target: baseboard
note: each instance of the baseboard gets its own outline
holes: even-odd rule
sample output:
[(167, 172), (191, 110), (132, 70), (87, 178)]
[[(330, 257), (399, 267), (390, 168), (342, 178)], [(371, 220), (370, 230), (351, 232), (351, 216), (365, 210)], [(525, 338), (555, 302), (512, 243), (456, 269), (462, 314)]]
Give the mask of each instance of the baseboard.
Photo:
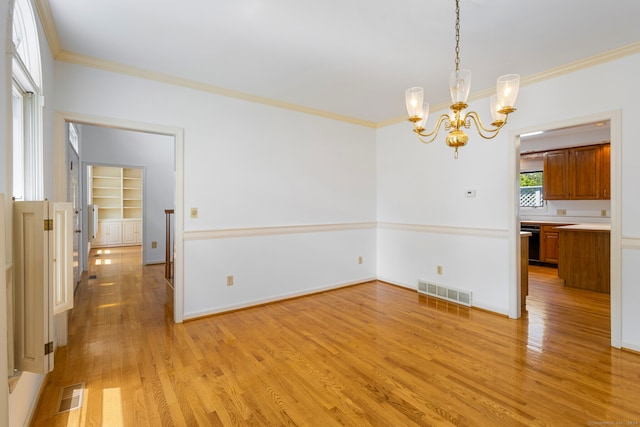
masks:
[(213, 310), (207, 310), (198, 312), (184, 313), (183, 321), (191, 321), (216, 315), (255, 307), (307, 296), (365, 283), (376, 280), (376, 277), (366, 277), (358, 280), (336, 284), (326, 286), (298, 292), (278, 295), (271, 298), (250, 301), (240, 304), (223, 307)]
[(640, 346), (627, 342), (623, 342), (621, 346), (621, 350), (633, 353), (638, 354), (640, 355)]
[[(494, 308), (477, 305), (473, 304), (470, 308), (489, 313), (495, 315), (503, 317), (508, 317), (508, 314), (501, 312)], [(402, 283), (396, 282), (387, 278), (382, 277), (378, 277), (378, 281), (386, 283), (394, 286), (401, 287), (406, 289), (413, 290), (417, 292), (417, 284), (414, 286), (410, 286)], [(456, 304), (453, 301), (452, 304)]]

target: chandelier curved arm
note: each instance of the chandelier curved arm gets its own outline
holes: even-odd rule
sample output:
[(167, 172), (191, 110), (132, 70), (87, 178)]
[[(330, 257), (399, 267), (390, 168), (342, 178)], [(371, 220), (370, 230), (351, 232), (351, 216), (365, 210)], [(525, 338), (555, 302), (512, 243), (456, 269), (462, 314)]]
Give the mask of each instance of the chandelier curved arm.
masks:
[(478, 115), (475, 111), (471, 111), (466, 114), (465, 119), (470, 118), (473, 122), (478, 132), (482, 138), (487, 139), (491, 139), (495, 138), (498, 134), (501, 128), (506, 124), (508, 115), (505, 115), (504, 121), (500, 121), (494, 122), (495, 126), (493, 129), (489, 129), (484, 126), (481, 120)]
[[(425, 144), (428, 144), (434, 141), (437, 137), (441, 126), (444, 121), (449, 121), (450, 117), (446, 114), (440, 115), (432, 132), (428, 133), (423, 133), (424, 129), (420, 130), (419, 128), (414, 128), (414, 132), (417, 134), (420, 141)], [(427, 138), (429, 139), (422, 139)]]

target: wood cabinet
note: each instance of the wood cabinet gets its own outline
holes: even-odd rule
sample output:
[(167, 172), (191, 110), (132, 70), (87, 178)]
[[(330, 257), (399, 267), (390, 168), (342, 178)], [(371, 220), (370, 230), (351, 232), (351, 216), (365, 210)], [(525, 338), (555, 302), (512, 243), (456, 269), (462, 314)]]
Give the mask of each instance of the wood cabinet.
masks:
[(521, 255), (520, 259), (521, 273), (521, 278), (520, 297), (521, 307), (524, 312), (526, 309), (526, 298), (528, 294), (528, 277), (529, 255), (529, 243), (530, 233), (521, 233)]
[(606, 293), (610, 293), (610, 231), (596, 230), (564, 229), (560, 228), (560, 248), (558, 270), (559, 277), (565, 281), (565, 286)]
[(568, 165), (568, 157), (569, 155), (567, 150), (555, 150), (544, 153), (544, 168), (543, 191), (545, 200), (563, 200), (568, 199)]
[(590, 200), (600, 199), (601, 185), (601, 161), (600, 146), (595, 146), (577, 147), (569, 150), (569, 168), (568, 172), (569, 192), (570, 199)]
[(544, 199), (549, 200), (583, 200), (610, 199), (610, 144), (601, 144), (548, 151), (544, 156)]
[(559, 256), (559, 234), (557, 230), (555, 230), (555, 226), (540, 226), (540, 261), (546, 263), (557, 264)]
[(610, 144), (606, 144), (601, 146), (601, 152), (600, 157), (601, 163), (600, 167), (601, 167), (600, 173), (602, 194), (601, 198), (606, 199), (610, 199), (611, 195), (610, 194), (611, 183), (610, 185), (611, 178), (610, 171), (611, 167), (610, 162)]
[(555, 227), (570, 225), (568, 224), (555, 224), (551, 225), (540, 225), (540, 261), (544, 263), (553, 264), (559, 264), (559, 230)]

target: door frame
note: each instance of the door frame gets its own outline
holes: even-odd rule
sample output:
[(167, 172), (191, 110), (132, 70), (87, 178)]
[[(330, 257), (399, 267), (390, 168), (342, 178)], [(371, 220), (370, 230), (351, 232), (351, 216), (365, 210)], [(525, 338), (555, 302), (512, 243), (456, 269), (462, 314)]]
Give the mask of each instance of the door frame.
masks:
[[(82, 240), (86, 238), (84, 227), (82, 227), (82, 218), (85, 210), (84, 207), (84, 198), (82, 194), (81, 169), (81, 164), (78, 153), (71, 143), (67, 133), (67, 162), (66, 166), (67, 178), (69, 180), (75, 176), (77, 179), (75, 193), (74, 217), (73, 232), (74, 256), (77, 249), (77, 261), (74, 265), (73, 278), (73, 284), (74, 290), (79, 283), (83, 269), (87, 267), (86, 258), (82, 253)], [(68, 188), (67, 197), (73, 199), (74, 193), (70, 187), (70, 183), (68, 180), (67, 185)], [(77, 170), (73, 171), (69, 167), (74, 164)], [(67, 200), (73, 203), (73, 200)]]
[(622, 233), (621, 167), (622, 130), (621, 117), (621, 109), (563, 120), (558, 122), (547, 123), (514, 130), (509, 133), (509, 157), (511, 161), (510, 172), (511, 180), (511, 199), (510, 208), (514, 214), (510, 214), (509, 229), (510, 267), (510, 317), (520, 318), (520, 240), (519, 193), (519, 179), (520, 135), (529, 132), (541, 130), (548, 130), (610, 120), (611, 166), (611, 207), (610, 278), (611, 286), (610, 295), (611, 347), (621, 348), (622, 344)]
[(65, 145), (66, 141), (65, 131), (67, 122), (134, 131), (153, 133), (174, 137), (175, 179), (174, 199), (175, 220), (174, 241), (175, 249), (174, 272), (174, 304), (173, 311), (175, 323), (182, 323), (184, 318), (184, 241), (183, 237), (184, 227), (184, 139), (184, 129), (180, 128), (132, 121), (120, 119), (92, 116), (83, 114), (55, 111), (54, 117), (54, 196), (56, 201), (66, 201), (67, 193), (66, 160), (66, 149)]

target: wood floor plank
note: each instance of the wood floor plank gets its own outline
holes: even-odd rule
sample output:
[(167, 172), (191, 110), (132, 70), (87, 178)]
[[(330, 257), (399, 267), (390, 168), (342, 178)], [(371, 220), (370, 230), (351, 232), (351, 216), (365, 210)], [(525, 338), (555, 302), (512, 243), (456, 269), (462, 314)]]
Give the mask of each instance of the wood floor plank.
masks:
[[(140, 252), (134, 248), (114, 248), (90, 259), (101, 263), (92, 265), (89, 273), (97, 278), (82, 281), (70, 320), (69, 344), (56, 352), (56, 370), (47, 376), (32, 426), (224, 426), (247, 425), (327, 426), (332, 425), (364, 426), (433, 425), (479, 426), (565, 426), (604, 423), (620, 425), (640, 425), (640, 355), (610, 348), (609, 295), (564, 287), (553, 268), (531, 267), (527, 311), (519, 321), (442, 301), (384, 283), (373, 282), (174, 325), (171, 319), (171, 299), (167, 296), (163, 266), (140, 266)], [(55, 416), (55, 404), (62, 387), (82, 381), (87, 383), (83, 408)]]

